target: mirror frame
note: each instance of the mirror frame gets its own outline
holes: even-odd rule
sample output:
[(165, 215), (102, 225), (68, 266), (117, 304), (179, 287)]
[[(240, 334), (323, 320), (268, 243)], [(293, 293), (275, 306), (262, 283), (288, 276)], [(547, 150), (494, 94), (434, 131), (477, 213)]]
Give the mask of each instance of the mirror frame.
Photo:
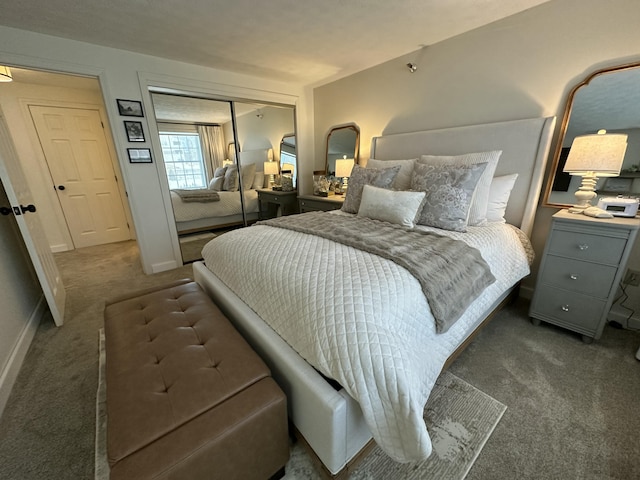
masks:
[(325, 161), (325, 171), (327, 175), (329, 171), (329, 157), (328, 159), (329, 151), (329, 143), (332, 133), (339, 130), (349, 129), (353, 130), (356, 134), (355, 146), (354, 151), (354, 163), (357, 164), (359, 163), (359, 154), (360, 132), (359, 127), (355, 123), (351, 123), (332, 127), (328, 132), (326, 138)]
[(282, 136), (279, 148), (280, 148), (280, 161), (279, 159), (280, 170), (282, 171), (283, 164), (282, 163), (282, 153), (283, 145), (291, 145), (285, 143), (285, 138), (294, 138), (294, 143), (293, 147), (294, 149), (296, 162), (294, 167), (295, 169), (293, 173), (292, 171), (294, 189), (297, 189), (297, 176), (299, 167), (298, 162), (297, 145), (295, 132), (290, 133), (286, 133)]
[(587, 86), (592, 80), (598, 76), (640, 67), (640, 62), (634, 62), (617, 66), (602, 68), (590, 74), (581, 82), (573, 87), (568, 96), (567, 99), (556, 145), (545, 187), (543, 198), (542, 206), (549, 207), (563, 208), (572, 205), (568, 204), (550, 202), (549, 198), (552, 192), (553, 183), (556, 176), (559, 160), (561, 155), (566, 134), (571, 115), (574, 98), (580, 88)]

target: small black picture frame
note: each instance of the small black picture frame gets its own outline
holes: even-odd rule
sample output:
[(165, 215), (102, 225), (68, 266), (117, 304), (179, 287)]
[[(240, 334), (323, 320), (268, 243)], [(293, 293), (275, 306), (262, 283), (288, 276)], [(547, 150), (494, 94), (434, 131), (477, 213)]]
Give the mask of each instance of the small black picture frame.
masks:
[(128, 142), (145, 142), (145, 140), (142, 122), (136, 121), (124, 121), (124, 125), (127, 136)]
[(119, 112), (120, 115), (123, 116), (144, 117), (142, 106), (142, 102), (133, 100), (116, 99)]
[(132, 163), (152, 163), (151, 149), (147, 148), (128, 148), (127, 150), (128, 154), (129, 162)]

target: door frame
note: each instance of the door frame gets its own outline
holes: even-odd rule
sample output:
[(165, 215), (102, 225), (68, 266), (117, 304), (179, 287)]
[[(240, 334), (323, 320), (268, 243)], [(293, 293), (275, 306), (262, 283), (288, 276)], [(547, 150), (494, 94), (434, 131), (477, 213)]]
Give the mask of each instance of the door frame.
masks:
[(84, 103), (30, 98), (21, 98), (19, 102), (23, 115), (29, 119), (29, 125), (33, 127), (28, 129), (27, 133), (37, 157), (36, 161), (42, 178), (53, 187), (47, 190), (47, 195), (56, 215), (56, 222), (70, 248), (57, 248), (52, 245), (52, 251), (57, 252), (75, 249), (63, 209), (53, 188), (55, 184), (51, 175), (36, 127), (33, 123), (29, 107), (34, 106), (54, 107), (76, 109), (97, 109), (102, 124), (111, 164), (117, 178), (118, 192), (125, 214), (126, 220), (129, 226), (130, 239), (135, 239), (135, 228), (126, 192), (123, 174), (116, 153), (114, 140), (104, 104), (88, 104)]

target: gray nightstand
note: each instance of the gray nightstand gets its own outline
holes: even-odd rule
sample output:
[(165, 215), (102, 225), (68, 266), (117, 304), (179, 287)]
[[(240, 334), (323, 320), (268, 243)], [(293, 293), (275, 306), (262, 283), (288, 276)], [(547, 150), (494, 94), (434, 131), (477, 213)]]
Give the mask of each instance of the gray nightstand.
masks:
[(572, 214), (564, 210), (554, 214), (551, 230), (547, 240), (529, 313), (534, 323), (538, 325), (542, 321), (558, 325), (582, 334), (585, 343), (600, 338), (620, 282), (624, 274), (627, 261), (640, 226), (640, 219), (630, 218), (597, 219), (578, 214)]
[(344, 202), (344, 195), (334, 195), (327, 197), (323, 197), (311, 195), (302, 195), (298, 197), (298, 201), (300, 213), (303, 213), (311, 211), (324, 211), (337, 210), (341, 208)]
[(289, 215), (298, 213), (297, 196), (297, 191), (277, 191), (269, 189), (258, 189), (259, 215), (259, 219), (276, 218), (279, 208), (281, 215)]

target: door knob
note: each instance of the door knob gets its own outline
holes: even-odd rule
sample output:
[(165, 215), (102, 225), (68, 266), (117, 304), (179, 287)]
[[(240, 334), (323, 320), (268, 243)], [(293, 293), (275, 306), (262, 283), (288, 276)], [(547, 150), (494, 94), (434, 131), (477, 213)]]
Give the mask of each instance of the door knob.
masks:
[(31, 212), (29, 213), (34, 213), (36, 212), (36, 208), (35, 205), (31, 204), (30, 204), (26, 206), (22, 205), (20, 205), (20, 210), (21, 208), (22, 213)]
[(65, 190), (66, 187), (64, 185), (60, 185), (56, 188), (59, 188), (57, 189), (61, 191)]
[(7, 216), (13, 214), (13, 210), (9, 207), (0, 207), (0, 215)]

